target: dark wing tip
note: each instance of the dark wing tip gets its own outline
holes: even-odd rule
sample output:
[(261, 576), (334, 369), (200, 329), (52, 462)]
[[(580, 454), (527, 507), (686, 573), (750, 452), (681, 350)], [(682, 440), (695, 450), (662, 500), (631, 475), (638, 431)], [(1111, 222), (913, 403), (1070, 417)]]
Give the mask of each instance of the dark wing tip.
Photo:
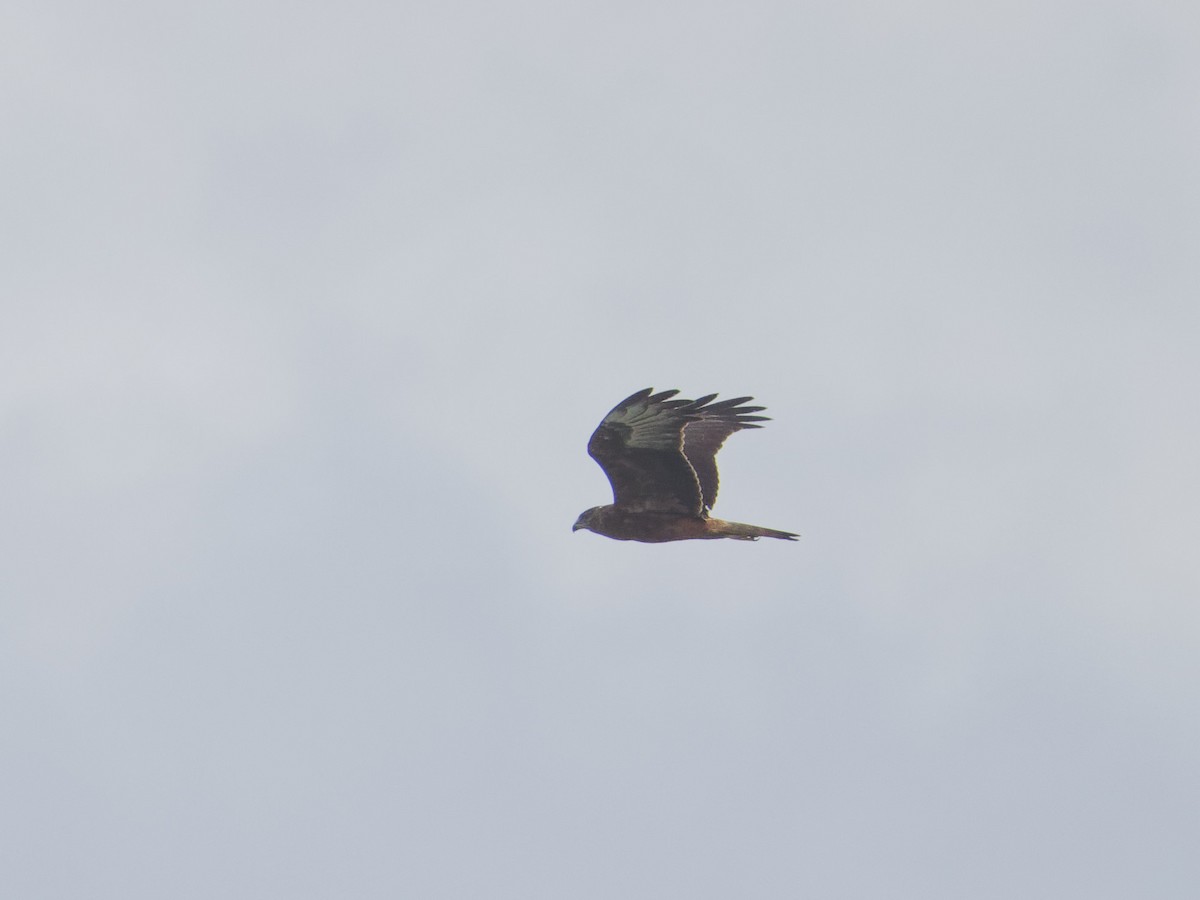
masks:
[(686, 399), (675, 399), (679, 393), (678, 388), (655, 393), (654, 388), (649, 387), (633, 393), (614, 407), (610, 414), (640, 403), (668, 410), (673, 410), (691, 420), (705, 418), (720, 419), (744, 428), (761, 427), (749, 423), (769, 421), (769, 417), (754, 415), (765, 410), (763, 406), (742, 406), (755, 398), (744, 396), (713, 402), (719, 394), (713, 393), (701, 396), (694, 400)]
[(623, 400), (613, 408), (619, 408), (650, 397), (653, 392), (653, 388), (649, 387), (636, 392)]
[(632, 394), (613, 407), (608, 414), (611, 414), (640, 402), (653, 403), (660, 403), (677, 394), (679, 390), (669, 390), (655, 394), (653, 387), (648, 387)]
[(720, 420), (737, 429), (762, 427), (750, 423), (770, 421), (769, 417), (754, 414), (766, 410), (765, 406), (748, 406), (742, 405), (754, 399), (749, 396), (736, 397), (718, 402), (711, 402), (716, 398), (717, 394), (709, 394), (696, 399), (682, 411), (693, 414), (695, 418), (709, 420)]
[(703, 407), (703, 411), (708, 413), (733, 411), (739, 413), (751, 413), (761, 411), (767, 408), (762, 406), (743, 406), (743, 404), (754, 399), (753, 397), (745, 396), (725, 400), (715, 403), (710, 402), (718, 395), (709, 394), (694, 401), (694, 406), (698, 408)]

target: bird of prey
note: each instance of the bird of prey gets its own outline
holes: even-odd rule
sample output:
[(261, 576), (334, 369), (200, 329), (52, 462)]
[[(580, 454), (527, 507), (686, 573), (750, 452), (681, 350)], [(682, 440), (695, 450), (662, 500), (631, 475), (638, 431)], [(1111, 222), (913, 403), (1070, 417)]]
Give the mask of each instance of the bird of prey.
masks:
[(758, 428), (767, 417), (755, 415), (765, 407), (742, 405), (754, 398), (746, 396), (714, 403), (716, 393), (694, 400), (674, 399), (678, 389), (654, 393), (651, 387), (629, 396), (607, 414), (590, 438), (587, 450), (603, 469), (613, 488), (614, 503), (585, 510), (574, 523), (573, 531), (584, 529), (617, 540), (656, 543), (682, 540), (727, 538), (754, 541), (761, 536), (796, 541), (798, 534), (711, 518), (709, 513), (717, 497), (718, 477), (715, 456), (728, 436), (741, 429)]

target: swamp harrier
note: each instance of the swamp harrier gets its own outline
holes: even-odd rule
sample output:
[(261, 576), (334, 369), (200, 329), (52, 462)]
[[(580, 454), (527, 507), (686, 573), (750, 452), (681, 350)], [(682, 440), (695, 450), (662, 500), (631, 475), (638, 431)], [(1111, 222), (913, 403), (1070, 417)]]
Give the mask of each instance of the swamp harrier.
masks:
[(758, 427), (767, 417), (752, 415), (765, 407), (741, 405), (754, 398), (742, 397), (714, 403), (715, 393), (694, 400), (672, 399), (679, 391), (670, 390), (654, 394), (650, 387), (628, 397), (607, 414), (590, 438), (587, 452), (599, 463), (613, 487), (614, 503), (585, 510), (576, 520), (572, 531), (584, 529), (618, 540), (649, 542), (726, 538), (751, 541), (763, 536), (796, 541), (798, 534), (711, 518), (709, 512), (717, 497), (718, 477), (715, 456), (727, 437), (738, 430)]

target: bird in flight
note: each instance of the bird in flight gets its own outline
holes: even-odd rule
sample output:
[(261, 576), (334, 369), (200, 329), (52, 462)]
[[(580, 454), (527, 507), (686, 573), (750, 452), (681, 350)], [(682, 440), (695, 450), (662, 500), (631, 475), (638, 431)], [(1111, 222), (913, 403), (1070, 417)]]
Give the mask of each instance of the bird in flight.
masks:
[(682, 540), (727, 538), (753, 541), (761, 536), (796, 541), (798, 534), (712, 518), (708, 515), (717, 497), (718, 477), (715, 457), (725, 440), (736, 431), (758, 427), (767, 417), (755, 415), (765, 407), (742, 405), (754, 398), (743, 397), (715, 402), (716, 393), (695, 400), (675, 399), (678, 389), (655, 393), (651, 387), (629, 396), (607, 414), (590, 438), (587, 451), (603, 469), (613, 489), (614, 503), (585, 510), (574, 523), (573, 531), (588, 530), (613, 539), (656, 543)]

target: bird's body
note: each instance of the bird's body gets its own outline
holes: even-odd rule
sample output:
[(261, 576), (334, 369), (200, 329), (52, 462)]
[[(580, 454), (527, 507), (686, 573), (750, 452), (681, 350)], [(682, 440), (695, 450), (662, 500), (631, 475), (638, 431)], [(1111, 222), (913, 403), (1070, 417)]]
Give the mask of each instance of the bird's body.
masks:
[(572, 530), (586, 529), (613, 539), (656, 543), (682, 540), (728, 538), (753, 541), (762, 536), (795, 541), (797, 534), (711, 518), (709, 512), (716, 499), (718, 480), (715, 456), (726, 438), (735, 431), (755, 427), (767, 418), (753, 414), (764, 408), (742, 405), (753, 398), (743, 397), (714, 403), (715, 394), (693, 400), (672, 399), (679, 391), (672, 390), (655, 394), (648, 388), (627, 398), (611, 410), (591, 436), (588, 452), (601, 466), (613, 487), (614, 504), (590, 508), (579, 516)]

